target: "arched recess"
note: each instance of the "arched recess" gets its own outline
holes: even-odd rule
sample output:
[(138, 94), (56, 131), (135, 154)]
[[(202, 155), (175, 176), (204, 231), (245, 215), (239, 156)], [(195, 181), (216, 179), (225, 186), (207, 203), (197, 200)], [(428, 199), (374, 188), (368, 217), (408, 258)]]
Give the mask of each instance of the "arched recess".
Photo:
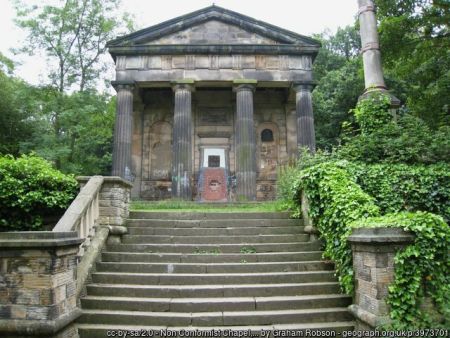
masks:
[(172, 154), (172, 127), (170, 123), (164, 121), (160, 121), (153, 124), (150, 129), (149, 141), (150, 157), (150, 178), (153, 180), (169, 180), (171, 176)]
[(257, 154), (257, 164), (258, 178), (267, 180), (276, 179), (279, 154), (279, 130), (277, 124), (272, 122), (265, 122), (258, 125), (257, 130), (257, 143), (258, 147)]

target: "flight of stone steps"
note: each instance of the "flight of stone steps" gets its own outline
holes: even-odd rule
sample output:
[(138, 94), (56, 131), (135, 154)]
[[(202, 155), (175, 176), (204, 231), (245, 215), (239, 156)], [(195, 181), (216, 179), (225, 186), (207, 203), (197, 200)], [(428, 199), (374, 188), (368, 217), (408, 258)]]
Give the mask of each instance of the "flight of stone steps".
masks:
[(81, 299), (82, 315), (78, 321), (80, 338), (103, 337), (128, 333), (128, 337), (140, 330), (155, 337), (165, 336), (162, 330), (169, 329), (166, 336), (175, 337), (184, 329), (195, 330), (222, 330), (224, 336), (232, 337), (249, 329), (258, 337), (260, 330), (352, 330), (354, 322), (346, 307), (351, 303), (350, 297), (340, 294), (332, 263), (322, 260), (319, 242), (309, 242), (309, 235), (304, 233), (300, 220), (289, 219), (287, 213), (195, 213), (131, 212), (127, 225), (130, 233), (122, 237), (122, 244), (109, 245), (105, 248), (92, 276), (92, 283), (87, 285), (87, 295)]

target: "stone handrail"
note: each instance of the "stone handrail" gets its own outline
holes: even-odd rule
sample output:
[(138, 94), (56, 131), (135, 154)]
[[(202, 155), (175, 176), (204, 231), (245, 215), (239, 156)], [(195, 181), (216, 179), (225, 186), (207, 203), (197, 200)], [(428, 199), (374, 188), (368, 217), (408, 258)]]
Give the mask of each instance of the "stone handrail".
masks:
[(95, 226), (98, 222), (100, 216), (99, 207), (99, 195), (104, 179), (102, 176), (94, 176), (89, 179), (86, 185), (82, 188), (80, 192), (53, 229), (53, 232), (65, 232), (76, 231), (78, 235), (84, 242), (80, 245), (79, 256), (83, 256), (85, 248), (88, 246), (91, 239), (95, 232)]

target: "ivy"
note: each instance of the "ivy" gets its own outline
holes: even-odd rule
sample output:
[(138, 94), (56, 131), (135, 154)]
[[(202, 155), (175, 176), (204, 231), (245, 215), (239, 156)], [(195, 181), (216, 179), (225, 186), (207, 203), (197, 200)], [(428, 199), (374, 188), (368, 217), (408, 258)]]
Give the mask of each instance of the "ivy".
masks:
[(364, 192), (352, 179), (350, 174), (344, 168), (349, 164), (346, 160), (334, 163), (326, 162), (301, 170), (299, 175), (293, 183), (293, 188), (297, 193), (294, 198), (299, 205), (301, 191), (305, 192), (310, 204), (309, 214), (318, 229), (325, 244), (324, 256), (331, 259), (335, 262), (338, 279), (344, 291), (350, 295), (353, 291), (353, 285), (352, 252), (347, 240), (352, 229), (347, 226), (350, 222), (367, 217), (380, 215), (379, 209), (374, 203), (374, 199)]
[[(320, 156), (312, 163), (291, 168), (283, 173), (293, 176), (282, 177), (283, 183), (282, 189), (284, 197), (292, 198), (294, 204), (299, 208), (302, 190), (306, 195), (310, 204), (309, 214), (320, 233), (325, 245), (324, 256), (333, 260), (336, 265), (337, 275), (343, 291), (351, 295), (354, 289), (352, 263), (352, 253), (347, 240), (354, 226), (398, 226), (415, 233), (415, 242), (404, 250), (397, 253), (395, 260), (395, 280), (389, 290), (388, 303), (391, 309), (392, 328), (404, 329), (448, 326), (450, 323), (442, 323), (441, 318), (450, 318), (450, 264), (448, 253), (450, 242), (450, 231), (442, 216), (449, 216), (450, 172), (448, 165), (419, 166), (395, 165), (367, 165)], [(422, 310), (427, 298), (436, 305), (437, 313), (429, 309)], [(426, 209), (441, 213), (442, 217), (425, 211)], [(379, 216), (386, 212), (392, 212), (384, 216)], [(417, 212), (401, 212), (405, 210)]]
[(368, 92), (366, 99), (359, 101), (356, 107), (352, 112), (354, 113), (356, 121), (361, 128), (361, 134), (369, 134), (384, 126), (386, 124), (392, 120), (392, 116), (389, 112), (390, 104), (390, 99), (388, 95), (383, 94), (378, 91)]
[(57, 215), (65, 209), (76, 195), (78, 183), (72, 176), (65, 175), (57, 170), (53, 169), (50, 163), (36, 156), (29, 156), (23, 155), (15, 160), (12, 156), (0, 156), (0, 231), (20, 230), (24, 231), (33, 230), (42, 230), (46, 218)]
[[(450, 246), (450, 229), (441, 217), (427, 212), (419, 212), (413, 213), (404, 212), (396, 214), (389, 214), (382, 217), (369, 218), (352, 223), (350, 227), (384, 227), (397, 226), (415, 234), (415, 241), (404, 250), (397, 252), (395, 259), (395, 280), (389, 287), (389, 294), (387, 301), (391, 308), (390, 314), (392, 321), (392, 328), (399, 329), (442, 328), (448, 328), (450, 324), (450, 263), (448, 250)], [(429, 307), (425, 309), (428, 297), (436, 307), (437, 314)], [(441, 318), (448, 321), (443, 323)]]

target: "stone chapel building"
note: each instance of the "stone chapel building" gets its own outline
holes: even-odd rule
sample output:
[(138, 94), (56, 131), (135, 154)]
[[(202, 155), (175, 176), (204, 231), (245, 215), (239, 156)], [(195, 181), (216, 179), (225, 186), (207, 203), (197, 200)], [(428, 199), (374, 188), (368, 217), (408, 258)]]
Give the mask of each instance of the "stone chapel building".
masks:
[(299, 146), (315, 150), (314, 126), (311, 93), (314, 87), (312, 64), (321, 45), (318, 41), (214, 5), (110, 41), (108, 47), (116, 66), (116, 79), (112, 82), (117, 92), (117, 111), (114, 134), (113, 175), (133, 181), (132, 197), (151, 200), (174, 198), (203, 201), (219, 201), (266, 200), (275, 198), (277, 168), (298, 154)]

